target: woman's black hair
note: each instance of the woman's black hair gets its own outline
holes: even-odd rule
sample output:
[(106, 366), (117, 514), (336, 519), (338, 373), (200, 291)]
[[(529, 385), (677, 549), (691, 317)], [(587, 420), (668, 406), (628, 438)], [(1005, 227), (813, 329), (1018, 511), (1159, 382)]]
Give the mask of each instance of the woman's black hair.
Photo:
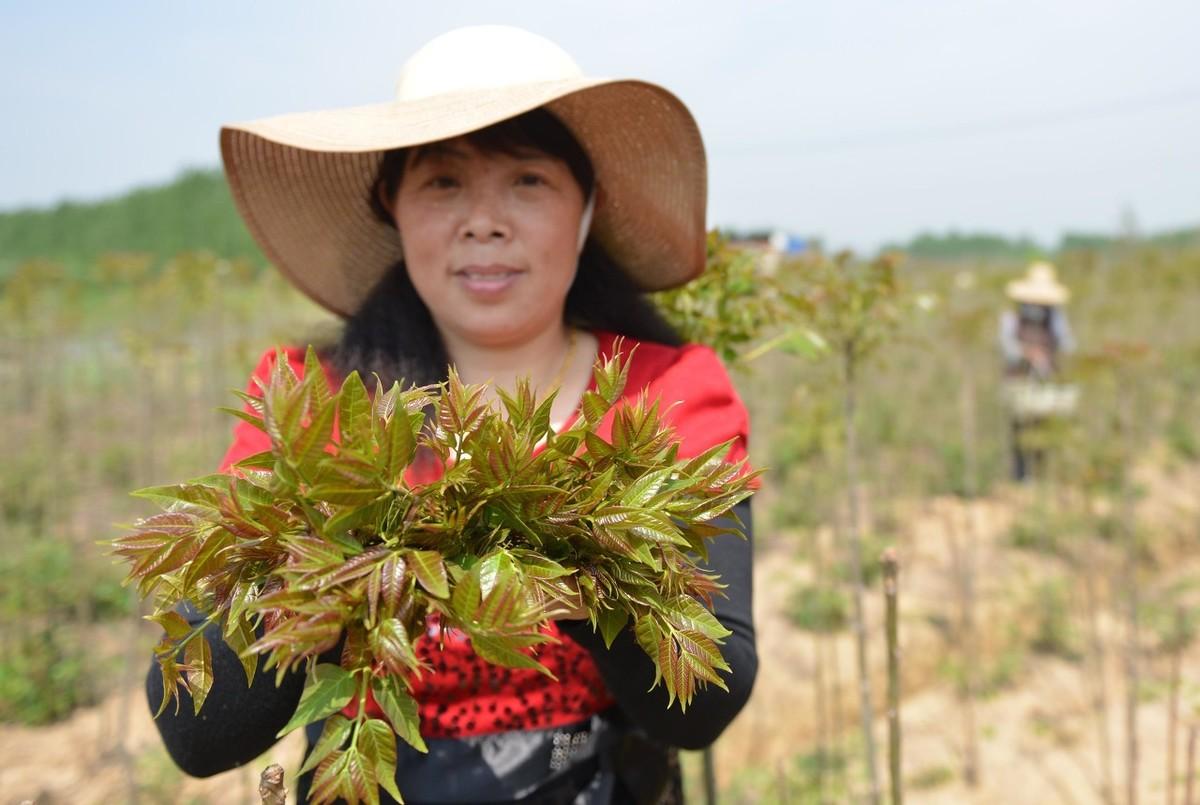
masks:
[[(448, 356), (429, 311), (418, 295), (402, 261), (392, 266), (346, 323), (339, 340), (323, 350), (341, 375), (356, 370), (365, 378), (377, 373), (386, 385), (394, 380), (421, 385), (440, 382), (447, 377)], [(679, 345), (682, 339), (643, 295), (632, 280), (594, 240), (589, 238), (580, 256), (576, 276), (565, 301), (564, 320), (576, 328), (605, 330), (640, 340)], [(470, 143), (486, 153), (512, 153), (532, 148), (564, 161), (587, 198), (593, 192), (594, 178), (592, 164), (574, 136), (554, 115), (543, 109), (537, 109), (465, 136)], [(404, 148), (385, 153), (367, 200), (376, 216), (387, 224), (395, 224), (382, 199), (394, 199), (410, 152)]]

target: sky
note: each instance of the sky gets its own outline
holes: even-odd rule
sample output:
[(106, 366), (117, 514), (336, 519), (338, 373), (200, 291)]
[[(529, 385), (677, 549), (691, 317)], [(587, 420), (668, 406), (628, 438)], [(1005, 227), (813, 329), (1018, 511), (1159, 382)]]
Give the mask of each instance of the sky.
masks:
[(665, 85), (689, 105), (700, 125), (709, 155), (709, 226), (782, 229), (822, 237), (828, 245), (868, 250), (922, 231), (977, 230), (1032, 236), (1050, 245), (1063, 231), (1113, 231), (1132, 214), (1143, 231), (1200, 224), (1200, 3), (1195, 0), (941, 0), (805, 2), (605, 0), (461, 0), (438, 4), (375, 0), (208, 0), (204, 2), (0, 0), (0, 109), (0, 210), (101, 198), (170, 179), (184, 168), (217, 166), (219, 125), (273, 114), (389, 100), (402, 61), (428, 39), (462, 24), (501, 23), (521, 26), (558, 42), (590, 75), (640, 78)]

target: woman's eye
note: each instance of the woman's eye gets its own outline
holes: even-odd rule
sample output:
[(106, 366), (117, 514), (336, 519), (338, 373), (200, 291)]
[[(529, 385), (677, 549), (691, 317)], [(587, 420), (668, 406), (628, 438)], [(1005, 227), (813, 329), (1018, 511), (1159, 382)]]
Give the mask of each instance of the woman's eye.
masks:
[(519, 175), (517, 184), (524, 186), (536, 186), (546, 184), (545, 178), (539, 174), (533, 173), (527, 173)]
[(458, 182), (453, 177), (444, 175), (435, 176), (428, 180), (427, 186), (434, 189), (451, 189), (458, 186)]

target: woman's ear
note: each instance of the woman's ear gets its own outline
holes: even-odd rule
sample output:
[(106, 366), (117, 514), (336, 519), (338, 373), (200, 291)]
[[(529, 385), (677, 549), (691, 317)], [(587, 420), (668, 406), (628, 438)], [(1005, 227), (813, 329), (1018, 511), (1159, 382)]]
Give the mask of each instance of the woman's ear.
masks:
[(395, 201), (394, 197), (389, 197), (385, 181), (378, 181), (374, 187), (374, 194), (376, 202), (381, 211), (385, 213), (390, 221), (395, 225), (394, 205)]
[(400, 259), (403, 260), (403, 244), (400, 238), (399, 228), (395, 216), (395, 200), (394, 196), (390, 198), (386, 187), (386, 183), (378, 180), (373, 189), (373, 198), (376, 215), (395, 230), (397, 240), (401, 249)]

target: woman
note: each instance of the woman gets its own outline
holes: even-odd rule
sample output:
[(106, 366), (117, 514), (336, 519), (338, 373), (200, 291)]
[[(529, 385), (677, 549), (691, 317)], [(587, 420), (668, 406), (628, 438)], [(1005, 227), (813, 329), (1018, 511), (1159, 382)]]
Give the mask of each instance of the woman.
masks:
[(1027, 434), (1050, 416), (1071, 413), (1075, 402), (1074, 389), (1055, 383), (1061, 355), (1072, 352), (1076, 345), (1063, 307), (1070, 298), (1069, 289), (1058, 281), (1054, 266), (1045, 262), (1035, 262), (1029, 266), (1026, 275), (1007, 284), (1005, 293), (1015, 304), (1014, 308), (1003, 312), (1000, 319), (999, 342), (1005, 365), (1006, 387), (1011, 414), (1012, 478), (1023, 483), (1041, 472), (1044, 456), (1042, 449), (1030, 449), (1024, 444)]
[[(277, 118), (226, 128), (221, 135), (224, 163), (240, 212), (267, 255), (302, 291), (347, 319), (342, 338), (322, 351), (326, 371), (333, 380), (353, 370), (419, 383), (442, 381), (451, 364), (464, 380), (508, 387), (527, 376), (540, 396), (557, 391), (550, 419), (559, 427), (572, 419), (597, 358), (622, 350), (632, 357), (626, 395), (660, 397), (686, 457), (733, 438), (730, 462), (745, 456), (747, 414), (712, 351), (683, 344), (639, 292), (681, 284), (704, 269), (704, 151), (692, 116), (674, 96), (651, 84), (585, 78), (564, 52), (543, 38), (516, 29), (492, 26), (456, 30), (430, 42), (404, 65), (396, 104)], [(431, 627), (417, 650), (433, 671), (413, 680), (428, 756), (400, 744), (397, 784), (409, 802), (668, 802), (680, 796), (674, 747), (699, 748), (713, 741), (747, 701), (757, 665), (751, 616), (750, 541), (727, 535), (714, 540), (708, 564), (729, 586), (715, 613), (733, 633), (724, 644), (729, 692), (712, 687), (697, 694), (685, 715), (654, 682), (653, 665), (627, 632), (607, 650), (579, 611), (551, 625), (561, 642), (540, 650), (538, 657), (558, 678), (486, 665), (462, 637)], [(234, 653), (216, 640), (215, 684), (198, 718), (187, 701), (156, 721), (172, 757), (190, 774), (211, 775), (252, 759), (269, 747), (295, 708), (304, 681), (297, 673), (275, 688), (272, 674), (260, 674), (248, 690)], [(222, 468), (267, 447), (263, 433), (240, 424)], [(146, 683), (152, 709), (162, 700), (161, 680), (153, 667)], [(268, 350), (253, 374), (266, 379), (276, 355)], [(427, 481), (438, 468), (419, 465), (408, 480)], [(287, 358), (302, 372), (302, 350), (292, 349)], [(302, 778), (297, 788), (303, 803), (310, 781)], [(749, 529), (748, 503), (736, 512)], [(310, 745), (321, 732), (318, 724), (309, 726)]]

